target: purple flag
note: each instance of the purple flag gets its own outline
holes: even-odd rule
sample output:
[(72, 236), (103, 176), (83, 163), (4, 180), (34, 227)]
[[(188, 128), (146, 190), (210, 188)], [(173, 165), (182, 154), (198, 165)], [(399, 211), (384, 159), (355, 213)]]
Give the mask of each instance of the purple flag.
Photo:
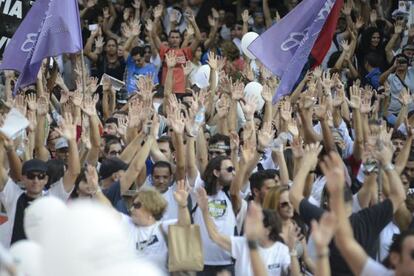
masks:
[(281, 97), (292, 92), (292, 90), (306, 62), (316, 40), (329, 15), (335, 0), (304, 0), (277, 23), (256, 39), (248, 48), (268, 69), (281, 78), (280, 84), (273, 100), (275, 102)]
[(25, 18), (18, 28), (10, 41), (7, 46), (4, 52), (2, 65), (0, 63), (0, 69), (9, 69), (17, 71), (22, 72), (27, 60), (30, 53), (36, 41), (37, 35), (39, 32), (48, 7), (49, 0), (36, 0), (33, 5), (27, 14)]
[[(22, 24), (24, 27), (19, 27), (5, 51), (5, 61), (0, 67), (0, 69), (13, 69), (19, 71), (20, 75), (15, 87), (15, 92), (20, 86), (24, 86), (35, 82), (37, 74), (41, 66), (42, 60), (47, 57), (55, 56), (64, 53), (73, 53), (82, 50), (82, 41), (81, 30), (79, 20), (79, 12), (77, 4), (77, 0), (38, 0), (29, 12)], [(16, 56), (18, 56), (18, 62), (14, 61)], [(36, 7), (36, 11), (31, 11)]]

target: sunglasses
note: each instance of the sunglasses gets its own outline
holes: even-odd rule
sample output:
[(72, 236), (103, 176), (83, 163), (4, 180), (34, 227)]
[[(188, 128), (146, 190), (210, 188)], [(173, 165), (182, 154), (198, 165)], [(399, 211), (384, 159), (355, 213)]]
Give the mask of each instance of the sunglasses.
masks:
[(141, 202), (134, 202), (132, 205), (133, 208), (136, 209), (140, 209), (142, 206)]
[(35, 174), (33, 173), (28, 173), (27, 176), (28, 179), (33, 180), (36, 178), (39, 180), (44, 180), (46, 178), (46, 174), (44, 173)]
[(280, 204), (280, 208), (285, 208), (290, 206), (290, 203), (288, 202), (283, 202), (281, 203)]
[(226, 155), (226, 153), (225, 152), (217, 151), (209, 151), (209, 153), (208, 151), (209, 155), (215, 155), (219, 156)]
[(109, 155), (119, 155), (123, 152), (121, 151), (111, 151), (110, 150)]
[(233, 173), (231, 172), (235, 171), (235, 168), (232, 166), (222, 169), (225, 170), (229, 173)]

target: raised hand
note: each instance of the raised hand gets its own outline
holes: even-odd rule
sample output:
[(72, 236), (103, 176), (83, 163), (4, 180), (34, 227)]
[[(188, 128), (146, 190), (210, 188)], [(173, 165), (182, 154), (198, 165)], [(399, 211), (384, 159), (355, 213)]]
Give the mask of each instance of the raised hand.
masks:
[(351, 107), (351, 108), (356, 109), (360, 109), (361, 103), (361, 91), (359, 86), (355, 85), (354, 85), (350, 87), (350, 100), (346, 99)]
[(271, 123), (264, 123), (262, 128), (259, 130), (257, 139), (258, 143), (258, 149), (263, 150), (268, 147), (272, 141), (274, 137), (275, 132), (276, 131), (272, 130)]
[(92, 165), (87, 165), (86, 172), (85, 170), (85, 175), (86, 181), (90, 190), (88, 188), (88, 190), (91, 195), (95, 195), (98, 191), (100, 189), (98, 180), (99, 182), (98, 174), (95, 168), (96, 167), (90, 166)]
[(83, 95), (81, 91), (79, 90), (81, 89), (78, 89), (74, 91), (71, 97), (70, 97), (72, 102), (75, 106), (80, 107), (82, 104), (83, 99)]
[(315, 244), (317, 251), (321, 251), (322, 250), (327, 249), (337, 229), (338, 225), (336, 217), (334, 213), (328, 212), (324, 212), (322, 216), (319, 221), (313, 220), (311, 223), (311, 236)]
[(342, 189), (345, 183), (345, 179), (344, 166), (341, 157), (338, 153), (332, 151), (324, 157), (323, 161), (320, 162), (320, 166), (326, 178), (328, 191), (334, 193), (338, 191), (337, 189)]
[(30, 95), (29, 93), (26, 97), (27, 107), (28, 105), (29, 110), (34, 111), (36, 111), (37, 107), (36, 94), (32, 93)]
[(226, 97), (222, 96), (219, 100), (216, 105), (217, 113), (217, 114), (220, 119), (224, 119), (228, 115), (230, 104)]
[(104, 40), (105, 39), (101, 36), (99, 36), (99, 37), (95, 39), (95, 47), (98, 49), (102, 49), (105, 43)]
[(94, 94), (96, 92), (98, 85), (98, 78), (96, 77), (91, 77), (88, 79), (88, 83), (87, 90), (90, 95)]
[(145, 26), (146, 30), (150, 33), (152, 32), (153, 28), (153, 21), (151, 19), (147, 19)]
[(176, 190), (174, 193), (174, 198), (179, 206), (179, 207), (183, 208), (187, 207), (187, 199), (189, 194), (187, 188), (184, 178), (176, 181), (177, 185), (176, 186)]
[(208, 197), (206, 192), (204, 188), (200, 187), (197, 190), (197, 203), (200, 208), (203, 212), (208, 212), (209, 210), (208, 201)]
[(244, 229), (245, 235), (247, 239), (253, 241), (257, 241), (262, 238), (265, 234), (266, 230), (263, 224), (263, 214), (262, 209), (259, 204), (255, 203), (256, 202), (251, 202), (249, 205), (249, 210), (248, 208), (247, 214), (244, 225)]
[(48, 113), (49, 109), (49, 101), (47, 97), (43, 95), (44, 96), (40, 96), (37, 100), (37, 114), (40, 115), (46, 115)]
[(286, 121), (284, 122), (289, 122), (291, 119), (292, 109), (290, 101), (284, 101), (282, 102), (281, 103), (281, 108), (280, 113), (282, 120)]
[(404, 29), (403, 23), (401, 22), (396, 22), (394, 25), (394, 33), (399, 35), (400, 34), (401, 34)]
[(29, 122), (29, 126), (28, 127), (29, 131), (34, 132), (37, 126), (37, 124), (36, 113), (32, 111), (29, 111), (27, 114), (27, 118)]
[(346, 40), (342, 40), (340, 43), (340, 45), (343, 51), (348, 52), (349, 52), (350, 48), (350, 43)]
[(264, 102), (271, 102), (273, 97), (273, 93), (271, 89), (268, 85), (264, 85), (261, 93), (262, 98), (266, 101)]
[(241, 15), (242, 17), (243, 23), (244, 23), (248, 22), (249, 18), (249, 12), (247, 9), (243, 11)]
[(208, 63), (211, 69), (213, 70), (217, 70), (218, 64), (218, 58), (216, 54), (214, 52), (210, 51), (208, 54)]
[(181, 65), (182, 68), (184, 72), (185, 77), (186, 76), (190, 75), (193, 70), (192, 62), (191, 61), (187, 61), (186, 63)]
[(109, 7), (104, 7), (102, 11), (103, 11), (103, 15), (104, 19), (109, 19), (111, 17), (109, 9)]
[(412, 101), (411, 95), (410, 94), (405, 87), (401, 90), (399, 97), (397, 98), (401, 104), (401, 105), (405, 106), (409, 105)]
[(59, 123), (60, 123), (59, 128), (54, 129), (59, 133), (60, 137), (61, 136), (68, 140), (75, 140), (76, 138), (76, 126), (74, 122), (73, 121), (72, 115), (70, 113), (66, 112), (65, 114), (64, 112), (64, 116)]
[(326, 118), (328, 110), (328, 102), (326, 97), (321, 97), (320, 102), (319, 100), (319, 105), (314, 108), (314, 112), (318, 119), (323, 120)]
[(322, 144), (321, 146), (319, 142), (315, 143), (314, 143), (306, 145), (304, 150), (303, 161), (304, 166), (305, 164), (311, 168), (309, 169), (314, 169), (316, 166), (318, 162), (318, 156), (322, 149)]
[(82, 108), (83, 113), (90, 117), (95, 115), (97, 114), (96, 109), (96, 104), (99, 97), (98, 95), (94, 95), (96, 96), (93, 98), (90, 96), (86, 96), (83, 101)]
[(140, 9), (141, 4), (141, 0), (134, 0), (132, 4), (132, 6), (136, 9)]
[(171, 23), (178, 23), (179, 12), (175, 9), (172, 9), (170, 13), (169, 19)]
[(244, 98), (244, 101), (240, 101), (240, 105), (245, 116), (246, 120), (253, 120), (254, 113), (257, 107), (257, 96), (251, 95)]
[(102, 88), (104, 93), (108, 92), (112, 90), (112, 84), (110, 78), (106, 76), (104, 76), (102, 82), (102, 86), (103, 86)]
[(245, 87), (243, 83), (238, 81), (232, 85), (230, 82), (231, 89), (230, 87), (232, 100), (237, 101), (241, 100), (243, 98), (244, 94), (244, 89)]
[(167, 119), (168, 123), (172, 128), (174, 132), (178, 134), (182, 134), (184, 132), (185, 124), (185, 119), (179, 107), (179, 104), (175, 96), (176, 95), (170, 95), (169, 100), (169, 106), (167, 107), (168, 111), (168, 115)]
[(170, 50), (172, 51), (167, 52), (165, 56), (165, 61), (167, 65), (168, 68), (174, 68), (176, 66), (177, 62), (177, 56), (174, 50)]
[(25, 116), (27, 111), (27, 105), (25, 99), (26, 98), (22, 95), (17, 95), (14, 100), (14, 106), (19, 112)]
[(154, 18), (158, 18), (157, 19), (161, 17), (163, 12), (163, 6), (161, 5), (157, 5), (154, 9)]

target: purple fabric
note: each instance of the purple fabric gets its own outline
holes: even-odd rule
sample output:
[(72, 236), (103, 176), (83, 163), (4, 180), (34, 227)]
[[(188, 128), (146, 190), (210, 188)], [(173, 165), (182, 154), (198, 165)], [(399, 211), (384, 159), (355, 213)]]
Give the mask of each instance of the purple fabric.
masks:
[(294, 86), (302, 70), (308, 59), (309, 55), (318, 36), (325, 23), (334, 4), (335, 0), (304, 0), (277, 23), (256, 39), (248, 48), (266, 67), (276, 75), (282, 79), (273, 100), (274, 104), (280, 97), (291, 93)]
[[(41, 66), (42, 60), (47, 57), (57, 56), (63, 53), (73, 53), (82, 50), (82, 39), (79, 18), (79, 12), (77, 4), (77, 0), (37, 0), (34, 5), (16, 32), (8, 46), (4, 54), (5, 60), (0, 68), (5, 69), (13, 69), (19, 71), (20, 75), (15, 87), (15, 91), (21, 86), (25, 86), (35, 82), (37, 74)], [(26, 37), (31, 37), (31, 43), (27, 43)]]

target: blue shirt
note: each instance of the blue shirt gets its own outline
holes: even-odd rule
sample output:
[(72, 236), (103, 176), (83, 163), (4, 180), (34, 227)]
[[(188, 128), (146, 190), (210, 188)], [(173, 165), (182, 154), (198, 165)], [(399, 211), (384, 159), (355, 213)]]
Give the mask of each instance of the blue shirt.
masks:
[(371, 85), (374, 89), (378, 89), (379, 85), (380, 87), (380, 83), (379, 81), (381, 73), (380, 68), (374, 68), (373, 70), (368, 73), (365, 77), (366, 82)]
[(139, 76), (152, 75), (153, 80), (154, 84), (158, 84), (159, 82), (157, 72), (158, 72), (154, 64), (146, 64), (146, 65), (142, 67), (138, 67), (133, 59), (131, 55), (129, 55), (126, 64), (127, 75), (126, 80), (126, 85), (128, 93), (128, 94), (132, 94), (133, 92), (137, 90), (136, 83), (137, 80)]

